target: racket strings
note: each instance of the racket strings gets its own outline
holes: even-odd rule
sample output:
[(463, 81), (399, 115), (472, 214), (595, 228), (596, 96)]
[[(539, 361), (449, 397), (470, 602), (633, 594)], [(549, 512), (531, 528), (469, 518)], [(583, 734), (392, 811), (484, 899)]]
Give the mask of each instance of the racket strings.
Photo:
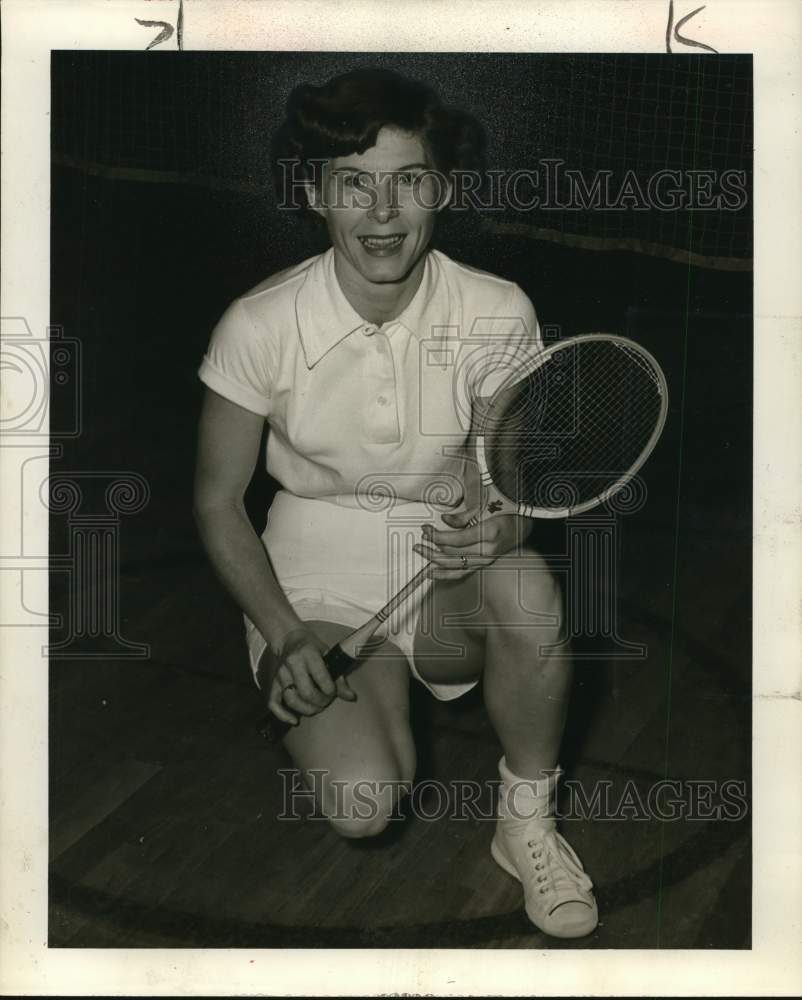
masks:
[(619, 341), (596, 338), (560, 346), (543, 364), (514, 386), (501, 390), (492, 402), (485, 428), (485, 452), (490, 475), (499, 491), (514, 501), (540, 508), (561, 509), (586, 504), (603, 495), (640, 463), (660, 421), (664, 405), (661, 379), (647, 355), (634, 345), (622, 347)]

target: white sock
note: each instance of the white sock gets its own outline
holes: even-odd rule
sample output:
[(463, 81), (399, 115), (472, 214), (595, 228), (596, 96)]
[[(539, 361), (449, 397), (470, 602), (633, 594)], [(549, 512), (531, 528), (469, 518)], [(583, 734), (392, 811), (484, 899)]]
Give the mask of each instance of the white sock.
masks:
[(518, 821), (525, 823), (533, 819), (543, 820), (545, 827), (554, 828), (554, 801), (556, 785), (562, 771), (558, 766), (551, 772), (545, 772), (545, 776), (538, 780), (523, 778), (513, 773), (506, 765), (506, 758), (502, 756), (498, 766), (500, 776), (502, 780), (499, 790), (499, 818), (510, 821), (514, 824)]

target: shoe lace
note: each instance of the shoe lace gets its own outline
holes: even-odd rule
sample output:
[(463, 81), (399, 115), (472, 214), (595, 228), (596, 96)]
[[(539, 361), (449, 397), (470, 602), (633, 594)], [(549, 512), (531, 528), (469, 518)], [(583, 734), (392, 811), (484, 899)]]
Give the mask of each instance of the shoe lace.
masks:
[(564, 838), (555, 831), (548, 831), (541, 838), (528, 841), (527, 845), (532, 851), (531, 855), (534, 861), (535, 877), (539, 893), (552, 895), (550, 910), (565, 902), (578, 900), (577, 890), (588, 892), (594, 887), (590, 877), (586, 874), (578, 857)]

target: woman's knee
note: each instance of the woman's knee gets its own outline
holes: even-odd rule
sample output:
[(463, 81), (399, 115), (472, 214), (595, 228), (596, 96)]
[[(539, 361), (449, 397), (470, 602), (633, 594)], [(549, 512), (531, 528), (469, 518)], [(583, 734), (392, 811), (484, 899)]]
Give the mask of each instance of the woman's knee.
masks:
[(407, 777), (395, 771), (391, 777), (362, 778), (352, 781), (332, 781), (325, 790), (323, 808), (332, 828), (341, 836), (352, 839), (378, 836), (387, 828), (401, 800), (411, 790), (412, 774)]
[(560, 583), (545, 559), (534, 551), (525, 551), (513, 556), (500, 558), (483, 573), (485, 580), (485, 595), (488, 605), (488, 609), (497, 620), (510, 620), (510, 616), (526, 616), (534, 613), (556, 615), (559, 619), (562, 614), (562, 600)]
[(329, 817), (330, 826), (340, 836), (347, 839), (360, 839), (378, 836), (386, 829), (390, 822), (390, 817), (378, 815), (372, 818), (342, 817)]

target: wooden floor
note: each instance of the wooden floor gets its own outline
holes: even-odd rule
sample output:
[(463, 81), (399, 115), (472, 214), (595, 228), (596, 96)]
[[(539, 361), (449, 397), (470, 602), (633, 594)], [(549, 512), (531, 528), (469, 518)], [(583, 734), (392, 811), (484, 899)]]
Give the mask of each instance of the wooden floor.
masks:
[[(209, 947), (742, 948), (750, 946), (750, 815), (736, 821), (631, 819), (566, 820), (562, 827), (594, 880), (602, 922), (594, 935), (579, 942), (559, 942), (537, 933), (524, 916), (518, 886), (488, 855), (493, 823), (479, 818), (426, 820), (410, 815), (376, 841), (343, 841), (314, 817), (278, 821), (282, 784), (277, 773), (289, 760), (257, 734), (262, 708), (246, 664), (239, 615), (226, 601), (196, 548), (126, 570), (121, 598), (125, 638), (152, 645), (148, 660), (54, 661), (51, 665), (51, 947)], [(622, 636), (649, 645), (646, 661), (580, 662), (562, 761), (567, 775), (590, 792), (595, 782), (608, 782), (611, 803), (634, 790), (644, 802), (656, 781), (749, 781), (749, 569), (732, 558), (735, 526), (720, 518), (716, 524), (686, 532), (676, 576), (662, 580), (660, 567), (673, 574), (673, 539), (659, 520), (626, 528), (620, 599)], [(500, 750), (478, 695), (439, 704), (416, 684), (413, 703), (421, 756), (419, 779), (494, 781)]]

